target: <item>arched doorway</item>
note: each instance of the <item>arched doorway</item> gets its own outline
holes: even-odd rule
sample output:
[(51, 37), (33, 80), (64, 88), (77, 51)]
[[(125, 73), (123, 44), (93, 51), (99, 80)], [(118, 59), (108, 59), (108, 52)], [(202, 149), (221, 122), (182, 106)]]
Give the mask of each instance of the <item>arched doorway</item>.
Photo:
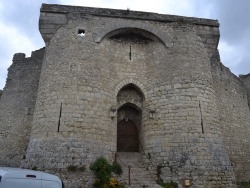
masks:
[(142, 106), (143, 100), (143, 96), (141, 92), (137, 87), (132, 84), (125, 85), (118, 93), (117, 97), (117, 101), (120, 107), (118, 108), (117, 115), (117, 151), (120, 152), (139, 152), (139, 148), (140, 144), (139, 140), (140, 136), (141, 118), (142, 113), (140, 107)]
[(117, 129), (117, 151), (120, 152), (138, 152), (139, 150), (139, 139), (138, 130), (136, 126), (133, 121), (130, 120), (124, 119), (118, 122)]

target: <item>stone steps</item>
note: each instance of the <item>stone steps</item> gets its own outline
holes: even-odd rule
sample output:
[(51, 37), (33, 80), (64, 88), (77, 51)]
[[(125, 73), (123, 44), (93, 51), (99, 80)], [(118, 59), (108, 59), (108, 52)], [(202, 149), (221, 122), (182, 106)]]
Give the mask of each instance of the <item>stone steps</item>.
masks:
[(129, 182), (128, 173), (128, 168), (129, 164), (131, 168), (130, 184), (130, 188), (139, 188), (144, 186), (148, 188), (160, 188), (162, 187), (157, 184), (156, 183), (156, 176), (154, 177), (150, 176), (149, 172), (141, 166), (141, 160), (140, 162), (141, 154), (138, 152), (118, 152), (117, 155), (117, 164), (118, 162), (121, 166), (123, 170), (123, 173), (119, 179), (120, 181), (124, 183), (126, 187), (129, 187), (128, 182)]

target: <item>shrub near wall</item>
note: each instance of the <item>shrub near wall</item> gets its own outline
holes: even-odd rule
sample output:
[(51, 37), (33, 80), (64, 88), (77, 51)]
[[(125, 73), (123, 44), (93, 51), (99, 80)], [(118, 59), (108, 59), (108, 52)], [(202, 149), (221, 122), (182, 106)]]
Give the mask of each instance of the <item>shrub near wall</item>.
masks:
[(114, 165), (110, 165), (108, 162), (104, 157), (99, 157), (92, 165), (91, 163), (90, 169), (93, 170), (96, 177), (96, 179), (94, 182), (93, 186), (96, 188), (123, 188), (124, 186), (124, 185), (120, 183), (117, 179), (113, 178), (111, 178), (111, 173), (113, 172), (118, 175), (120, 175), (122, 174), (122, 170), (119, 164), (115, 163), (112, 164)]

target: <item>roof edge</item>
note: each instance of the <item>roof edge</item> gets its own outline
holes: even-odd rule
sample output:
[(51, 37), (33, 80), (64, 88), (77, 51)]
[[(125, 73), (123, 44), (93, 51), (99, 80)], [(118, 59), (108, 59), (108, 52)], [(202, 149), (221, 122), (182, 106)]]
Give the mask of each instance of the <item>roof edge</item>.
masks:
[(172, 15), (154, 13), (150, 12), (134, 11), (128, 10), (130, 9), (124, 10), (119, 9), (99, 8), (90, 7), (78, 6), (63, 5), (55, 4), (47, 4), (43, 3), (40, 10), (41, 12), (66, 13), (78, 13), (76, 12), (87, 14), (98, 16), (113, 17), (132, 19), (136, 19), (147, 20), (163, 22), (179, 22), (190, 23), (198, 25), (203, 25), (210, 26), (219, 27), (219, 23), (218, 20), (208, 19), (202, 18), (188, 17)]

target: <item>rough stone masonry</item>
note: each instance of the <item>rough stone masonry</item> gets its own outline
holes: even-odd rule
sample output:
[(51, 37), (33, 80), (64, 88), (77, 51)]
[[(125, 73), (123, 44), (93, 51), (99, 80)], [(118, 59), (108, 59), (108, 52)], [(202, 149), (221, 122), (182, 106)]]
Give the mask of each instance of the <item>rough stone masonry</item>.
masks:
[[(9, 69), (7, 81), (0, 99), (0, 166), (35, 168), (58, 174), (68, 187), (89, 187), (93, 181), (93, 175), (89, 168), (90, 163), (100, 156), (104, 156), (111, 162), (114, 158), (116, 152), (140, 152), (143, 167), (156, 178), (156, 172), (160, 170), (160, 177), (165, 181), (178, 181), (184, 178), (193, 179), (193, 188), (236, 188), (236, 181), (250, 181), (250, 115), (249, 111), (250, 91), (250, 75), (235, 76), (230, 70), (221, 63), (218, 51), (219, 33), (219, 24), (217, 20), (205, 19), (123, 10), (43, 4), (40, 11), (39, 29), (46, 44), (45, 48), (33, 52), (30, 58), (21, 53), (14, 55), (12, 64)], [(66, 170), (70, 165), (85, 166), (87, 171), (73, 173)]]

